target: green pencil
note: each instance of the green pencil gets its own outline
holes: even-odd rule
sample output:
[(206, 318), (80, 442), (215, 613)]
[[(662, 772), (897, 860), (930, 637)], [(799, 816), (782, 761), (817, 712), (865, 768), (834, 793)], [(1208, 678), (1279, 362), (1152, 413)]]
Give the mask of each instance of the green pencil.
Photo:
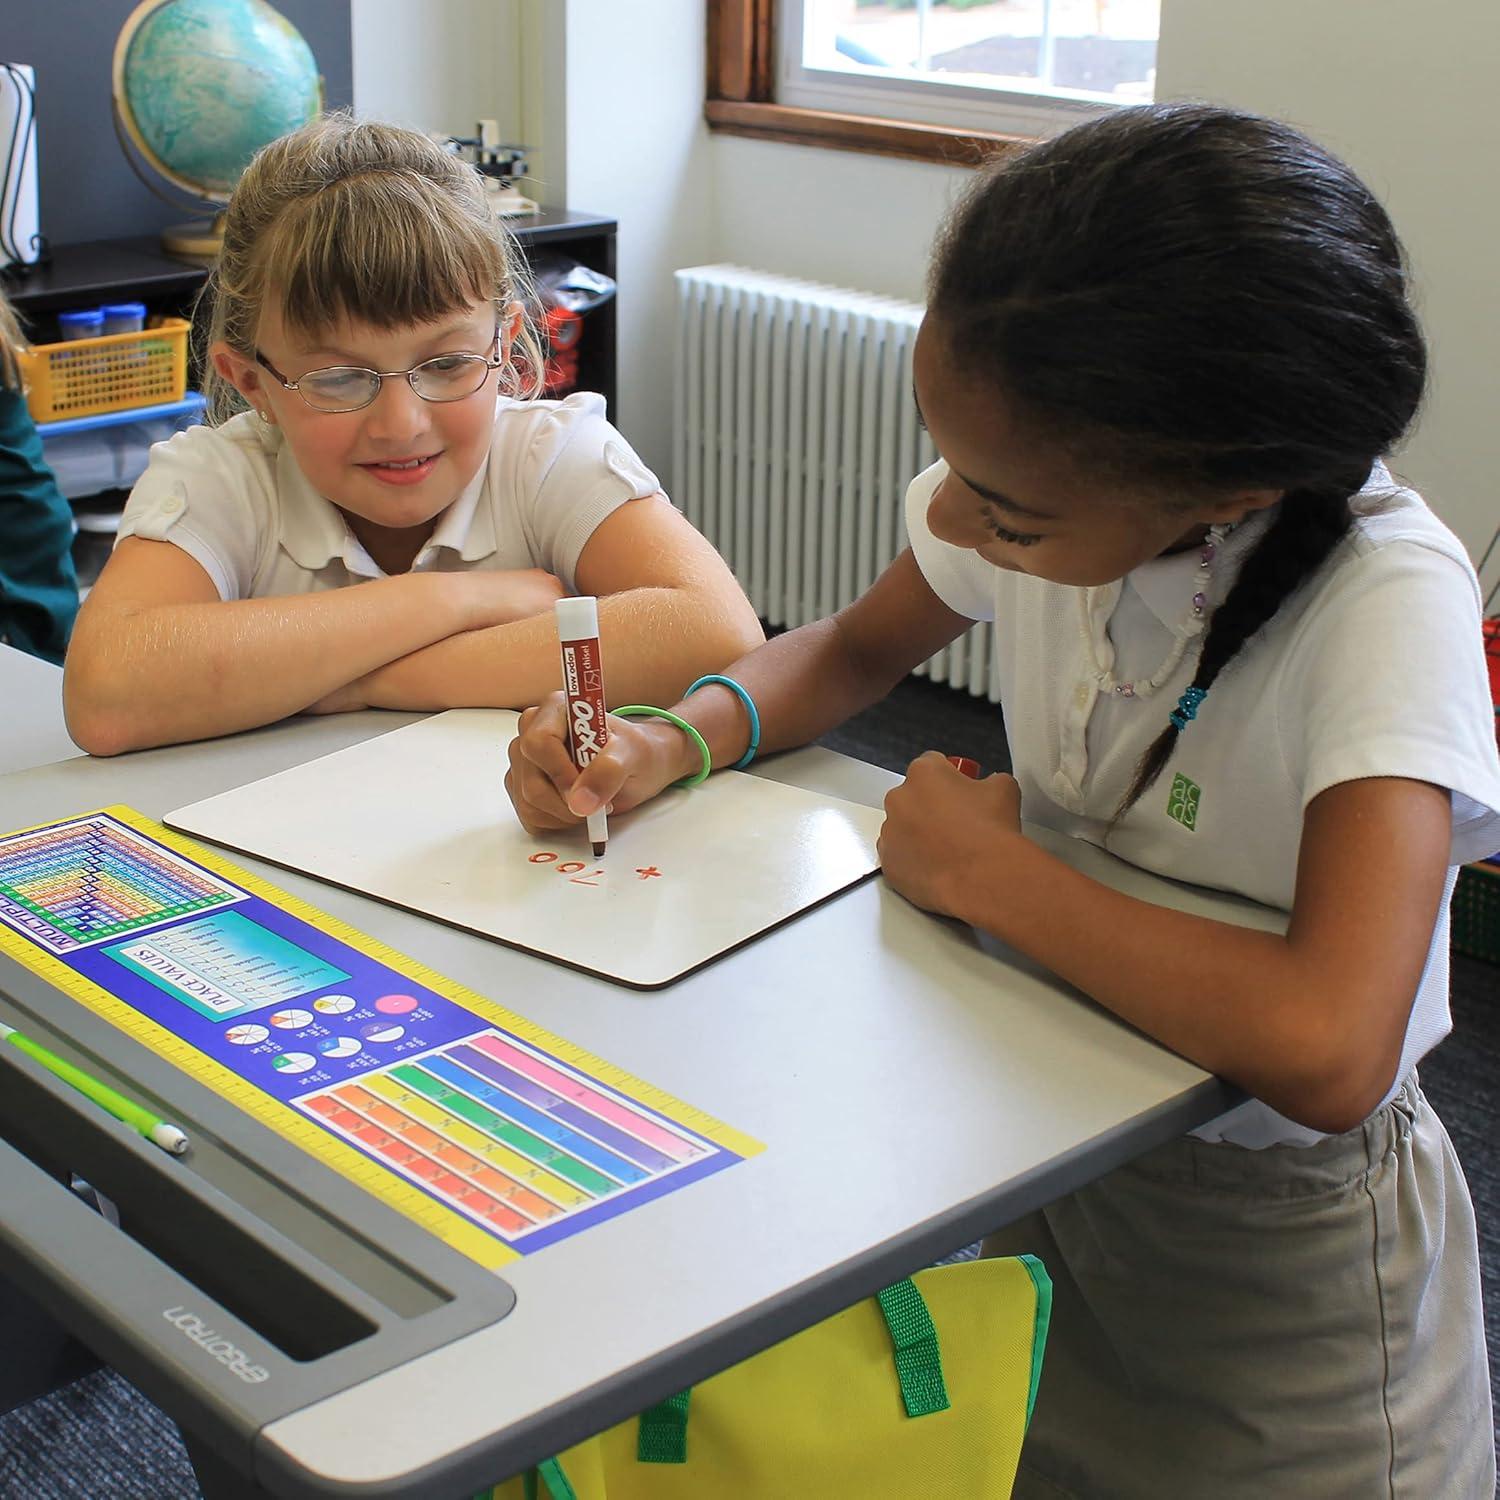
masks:
[(134, 1129), (147, 1139), (171, 1154), (180, 1155), (188, 1149), (188, 1137), (178, 1128), (159, 1119), (148, 1110), (44, 1048), (12, 1027), (0, 1021), (0, 1041), (7, 1041), (52, 1073), (95, 1102), (117, 1119)]

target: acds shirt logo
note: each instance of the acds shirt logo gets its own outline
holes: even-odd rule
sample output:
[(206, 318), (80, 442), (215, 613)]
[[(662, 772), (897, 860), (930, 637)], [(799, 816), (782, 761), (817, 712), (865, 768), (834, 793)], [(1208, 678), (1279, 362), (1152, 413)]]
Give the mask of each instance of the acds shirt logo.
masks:
[(269, 1371), (261, 1366), (250, 1363), (248, 1356), (228, 1339), (221, 1338), (217, 1332), (207, 1327), (199, 1318), (180, 1307), (164, 1310), (165, 1318), (245, 1383), (259, 1384), (269, 1378)]

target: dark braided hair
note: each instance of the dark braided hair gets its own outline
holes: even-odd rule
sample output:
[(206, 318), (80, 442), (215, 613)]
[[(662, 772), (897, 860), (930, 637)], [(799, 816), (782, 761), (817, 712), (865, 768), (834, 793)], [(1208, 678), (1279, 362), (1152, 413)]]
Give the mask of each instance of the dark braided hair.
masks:
[[(1192, 103), (1123, 108), (1000, 161), (976, 180), (939, 235), (929, 279), (929, 311), (956, 364), (1001, 391), (1028, 431), (1064, 444), (1080, 466), (1163, 496), (1162, 505), (1184, 508), (1254, 490), (1282, 491), (1278, 510), (1209, 623), (1192, 686), (1206, 692), (1241, 648), (1320, 567), (1352, 525), (1351, 499), (1408, 427), (1423, 397), (1426, 347), (1408, 298), (1404, 254), (1387, 214), (1350, 168), (1291, 127), (1263, 117)], [(1173, 752), (1180, 725), (1170, 722), (1144, 757), (1120, 813), (1152, 783)]]

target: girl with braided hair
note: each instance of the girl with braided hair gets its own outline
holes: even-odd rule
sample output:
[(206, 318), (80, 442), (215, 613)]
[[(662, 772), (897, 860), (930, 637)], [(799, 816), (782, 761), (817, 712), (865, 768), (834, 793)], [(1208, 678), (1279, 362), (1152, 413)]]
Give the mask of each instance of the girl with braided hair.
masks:
[[(1014, 774), (971, 781), (933, 751), (889, 797), (880, 850), (886, 880), (912, 902), (991, 932), (1133, 1024), (1245, 1091), (1239, 1107), (991, 1237), (990, 1252), (1041, 1254), (1056, 1283), (1050, 1344), (1016, 1494), (1027, 1497), (1435, 1497), (1491, 1500), (1495, 1470), (1473, 1207), (1450, 1141), (1417, 1085), (1416, 1062), (1447, 1033), (1447, 906), (1458, 865), (1500, 847), (1500, 780), (1482, 657), (1478, 582), (1459, 542), (1382, 463), (1410, 426), (1424, 389), (1425, 353), (1398, 240), (1384, 211), (1349, 168), (1285, 124), (1203, 105), (1125, 108), (1004, 159), (978, 178), (939, 236), (914, 364), (914, 395), (942, 458), (908, 489), (909, 551), (839, 616), (774, 639), (677, 706), (718, 764), (807, 742), (866, 705), (976, 620), (991, 620)], [(697, 768), (704, 751), (670, 722), (624, 721), (585, 773), (567, 759), (561, 706), (551, 699), (527, 716), (512, 752), (511, 797), (529, 827), (565, 826), (607, 802), (621, 812)], [(1152, 873), (1236, 893), (1289, 914), (1285, 935), (1255, 932), (1149, 905), (1090, 880), (1022, 836), (1022, 818), (1092, 842)]]

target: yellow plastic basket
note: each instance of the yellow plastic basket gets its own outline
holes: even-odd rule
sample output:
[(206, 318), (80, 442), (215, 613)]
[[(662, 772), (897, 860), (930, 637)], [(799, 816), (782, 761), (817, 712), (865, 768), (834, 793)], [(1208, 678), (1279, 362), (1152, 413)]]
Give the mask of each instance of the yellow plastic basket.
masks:
[(42, 423), (98, 415), (137, 407), (181, 401), (186, 389), (188, 321), (167, 317), (156, 328), (36, 346), (19, 356), (30, 410), (35, 422)]

